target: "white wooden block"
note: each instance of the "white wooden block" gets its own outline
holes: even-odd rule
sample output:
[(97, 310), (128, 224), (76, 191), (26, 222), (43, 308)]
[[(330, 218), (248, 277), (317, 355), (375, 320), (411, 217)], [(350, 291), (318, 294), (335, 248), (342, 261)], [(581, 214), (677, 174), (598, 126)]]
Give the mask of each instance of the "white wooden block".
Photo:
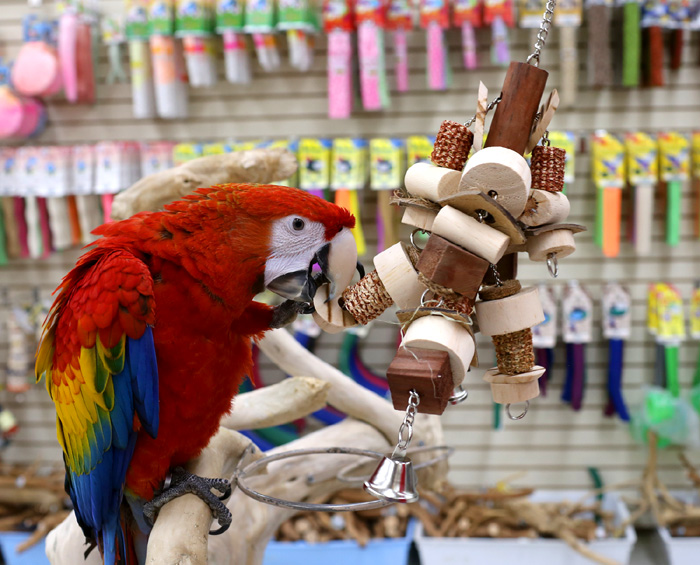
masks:
[(410, 195), (416, 197), (421, 197), (434, 202), (458, 192), (461, 178), (461, 172), (421, 162), (413, 165), (407, 170), (405, 177), (405, 186)]
[(344, 329), (358, 325), (351, 314), (340, 307), (337, 297), (328, 301), (330, 286), (329, 284), (323, 284), (317, 291), (314, 297), (314, 304), (315, 310), (312, 315), (314, 320), (322, 329), (328, 333), (333, 334), (342, 332)]
[(418, 229), (429, 232), (432, 231), (432, 228), (437, 212), (423, 208), (413, 207), (415, 206), (407, 206), (404, 211), (401, 222), (407, 225), (412, 226)]
[(497, 202), (512, 214), (516, 218), (520, 216), (525, 208), (531, 185), (531, 174), (529, 166), (523, 157), (514, 151), (501, 147), (488, 147), (476, 153), (468, 160), (459, 185), (459, 190), (477, 189), (495, 198)]
[(456, 322), (449, 320), (438, 315), (430, 315), (416, 319), (407, 329), (402, 343), (405, 347), (445, 351), (449, 354), (454, 384), (455, 387), (461, 384), (465, 377), (474, 355), (475, 349), (475, 342), (469, 331)]
[(555, 254), (558, 260), (564, 258), (572, 254), (576, 248), (573, 232), (567, 229), (560, 229), (542, 233), (528, 239), (527, 246), (528, 255), (530, 260), (538, 262), (546, 261), (550, 254)]
[(419, 281), (418, 275), (409, 258), (404, 243), (400, 242), (374, 257), (374, 264), (378, 275), (396, 305), (400, 309), (417, 308), (420, 304), (421, 297), (427, 287)]
[(532, 189), (523, 214), (517, 219), (525, 225), (533, 227), (548, 224), (562, 223), (568, 217), (570, 210), (570, 204), (566, 195), (560, 192), (554, 192), (538, 189)]
[(477, 302), (475, 306), (476, 315), (481, 333), (487, 336), (502, 335), (530, 328), (544, 321), (544, 313), (539, 298), (539, 293), (537, 287), (528, 287), (513, 295), (501, 299)]
[(440, 236), (486, 260), (494, 264), (502, 258), (510, 243), (510, 238), (501, 232), (469, 216), (450, 206), (445, 206), (440, 210), (433, 224), (432, 233)]

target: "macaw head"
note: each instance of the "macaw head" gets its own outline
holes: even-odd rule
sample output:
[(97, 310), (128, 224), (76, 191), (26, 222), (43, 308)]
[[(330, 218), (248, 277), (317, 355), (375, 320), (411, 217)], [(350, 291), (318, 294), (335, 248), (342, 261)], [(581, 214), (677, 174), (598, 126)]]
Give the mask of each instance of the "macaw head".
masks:
[(138, 239), (137, 247), (145, 252), (179, 264), (216, 296), (230, 305), (252, 297), (266, 288), (286, 298), (302, 302), (311, 302), (319, 285), (329, 282), (331, 299), (337, 297), (352, 280), (357, 264), (357, 250), (351, 230), (356, 220), (347, 210), (300, 189), (274, 185), (227, 184), (199, 189), (168, 205), (161, 212), (144, 212), (122, 221), (105, 224), (92, 232), (109, 238), (103, 245), (118, 244), (131, 245)]
[(268, 253), (264, 271), (264, 284), (267, 289), (285, 298), (305, 302), (311, 302), (319, 285), (327, 282), (330, 284), (329, 300), (338, 296), (350, 283), (357, 265), (357, 250), (354, 237), (351, 231), (355, 224), (355, 218), (345, 209), (302, 190), (283, 187), (269, 187), (269, 199), (264, 200), (265, 215), (269, 215), (270, 224)]

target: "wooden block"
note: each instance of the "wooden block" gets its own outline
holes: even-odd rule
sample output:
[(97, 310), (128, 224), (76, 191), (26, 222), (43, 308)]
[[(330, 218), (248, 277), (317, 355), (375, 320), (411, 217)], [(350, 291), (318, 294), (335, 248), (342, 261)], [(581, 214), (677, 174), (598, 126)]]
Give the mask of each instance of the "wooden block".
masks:
[(474, 155), (469, 159), (463, 173), (459, 186), (459, 190), (477, 189), (489, 195), (516, 218), (522, 214), (526, 204), (531, 186), (531, 173), (530, 168), (522, 155), (503, 147), (487, 147)]
[(527, 401), (539, 396), (539, 380), (536, 379), (526, 383), (494, 383), (490, 384), (493, 401), (499, 404), (513, 404)]
[(477, 219), (479, 212), (486, 213), (486, 224), (510, 237), (512, 245), (521, 245), (527, 241), (525, 234), (513, 216), (497, 202), (486, 194), (478, 190), (467, 190), (438, 201), (443, 206), (449, 205)]
[(477, 302), (475, 306), (476, 317), (479, 321), (479, 327), (482, 334), (487, 336), (502, 335), (530, 328), (544, 321), (544, 315), (539, 298), (538, 288), (534, 287), (528, 287), (515, 294), (498, 300), (484, 301)]
[(314, 297), (314, 304), (315, 310), (312, 315), (315, 322), (326, 332), (332, 334), (339, 333), (347, 328), (356, 326), (358, 324), (350, 313), (340, 307), (337, 298), (327, 301), (330, 287), (330, 284), (323, 284), (317, 291)]
[(485, 146), (490, 147), (498, 146), (508, 148), (522, 155), (527, 147), (535, 117), (545, 88), (548, 75), (547, 71), (527, 63), (511, 62), (506, 75), (501, 93), (501, 101), (496, 107), (491, 123)]
[[(518, 257), (517, 253), (507, 253), (496, 265), (496, 269), (499, 274), (500, 281), (512, 280), (517, 278), (518, 268)], [(493, 274), (493, 270), (489, 268), (482, 282), (483, 285), (495, 285), (497, 282)]]
[(540, 262), (546, 261), (550, 254), (555, 254), (558, 259), (562, 259), (572, 254), (575, 250), (576, 246), (572, 231), (568, 229), (556, 229), (558, 230), (548, 231), (533, 236), (528, 240), (527, 249), (530, 260)]
[(456, 244), (484, 259), (491, 263), (496, 263), (501, 259), (510, 243), (510, 238), (497, 230), (450, 206), (445, 206), (440, 211), (434, 221), (431, 232)]
[(405, 177), (405, 187), (411, 196), (424, 198), (434, 202), (457, 192), (460, 182), (462, 172), (451, 169), (440, 167), (427, 163), (422, 162), (412, 165), (407, 171)]
[(400, 411), (405, 411), (408, 404), (410, 390), (416, 390), (420, 397), (420, 403), (417, 410), (421, 413), (441, 415), (444, 411), (454, 388), (448, 352), (425, 349), (416, 349), (401, 347), (388, 368), (386, 373), (394, 408)]
[(451, 289), (464, 296), (475, 298), (484, 276), (489, 267), (489, 261), (475, 255), (455, 244), (433, 233), (430, 237), (417, 263), (417, 269), (430, 280), (440, 285)]
[(485, 372), (483, 379), (486, 382), (490, 383), (492, 395), (494, 402), (501, 404), (513, 404), (530, 400), (539, 396), (539, 383), (538, 379), (544, 374), (545, 368), (538, 366), (534, 366), (531, 371), (513, 376), (500, 374), (497, 367), (492, 368)]
[(413, 206), (407, 206), (404, 210), (401, 223), (426, 231), (432, 231), (433, 222), (438, 212), (425, 208), (421, 208)]
[(524, 224), (531, 227), (540, 226), (547, 224), (554, 224), (563, 222), (568, 217), (570, 210), (570, 206), (567, 196), (560, 192), (554, 192), (538, 189), (532, 189), (524, 211), (518, 219)]
[(416, 319), (406, 330), (402, 344), (407, 347), (440, 351), (444, 351), (449, 354), (452, 378), (454, 388), (463, 382), (475, 352), (475, 344), (473, 336), (462, 325), (438, 315), (430, 315)]
[(409, 258), (404, 243), (398, 243), (374, 257), (374, 265), (381, 280), (397, 307), (401, 309), (414, 308), (419, 306), (421, 297), (427, 287), (419, 281), (417, 272)]

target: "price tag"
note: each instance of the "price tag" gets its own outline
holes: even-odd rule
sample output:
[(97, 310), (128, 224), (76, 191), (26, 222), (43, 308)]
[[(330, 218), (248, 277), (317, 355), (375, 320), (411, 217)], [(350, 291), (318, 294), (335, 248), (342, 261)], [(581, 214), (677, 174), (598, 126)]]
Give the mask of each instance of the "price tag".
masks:
[(14, 193), (19, 182), (17, 168), (17, 149), (12, 147), (0, 147), (0, 196), (12, 196)]
[(677, 345), (686, 337), (685, 328), (683, 302), (680, 294), (674, 286), (667, 284), (663, 284), (659, 286), (659, 291), (656, 298), (658, 329), (656, 336), (658, 342), (670, 345)]
[(72, 148), (73, 182), (73, 188), (72, 193), (78, 195), (92, 194), (94, 186), (95, 160), (94, 147), (91, 145), (79, 145)]
[(700, 281), (696, 281), (692, 292), (690, 304), (690, 332), (693, 339), (700, 339)]

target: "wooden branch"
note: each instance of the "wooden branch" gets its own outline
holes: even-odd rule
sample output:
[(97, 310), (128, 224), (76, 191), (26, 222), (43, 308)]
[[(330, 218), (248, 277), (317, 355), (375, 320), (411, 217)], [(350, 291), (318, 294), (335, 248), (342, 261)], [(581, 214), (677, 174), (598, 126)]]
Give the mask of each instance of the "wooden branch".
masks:
[(239, 395), (235, 398), (233, 412), (222, 419), (221, 425), (226, 428), (234, 430), (263, 428), (284, 424), (306, 416), (323, 408), (326, 404), (331, 385), (319, 379), (307, 377), (292, 377), (273, 385)]
[[(208, 506), (195, 495), (187, 494), (166, 504), (160, 511), (148, 540), (147, 565), (208, 565), (208, 535), (212, 522), (212, 517)], [(236, 464), (251, 444), (248, 438), (225, 428), (220, 428), (219, 432), (215, 435), (199, 457), (186, 465), (187, 470), (202, 477), (215, 477), (226, 478), (230, 476)], [(233, 521), (233, 531), (242, 522)]]
[(270, 183), (288, 178), (295, 172), (297, 165), (296, 157), (289, 151), (279, 148), (257, 149), (217, 155), (206, 156), (189, 161), (179, 166), (144, 177), (129, 188), (115, 196), (112, 211), (112, 218), (116, 220), (127, 218), (138, 212), (159, 210), (166, 204), (187, 194), (200, 187), (209, 187), (217, 184), (232, 183)]
[(259, 343), (260, 350), (286, 373), (295, 376), (308, 376), (323, 380), (333, 385), (327, 397), (329, 404), (355, 418), (373, 425), (394, 442), (403, 415), (395, 411), (389, 402), (363, 387), (334, 367), (318, 358), (297, 342), (289, 332), (283, 329), (268, 331)]

